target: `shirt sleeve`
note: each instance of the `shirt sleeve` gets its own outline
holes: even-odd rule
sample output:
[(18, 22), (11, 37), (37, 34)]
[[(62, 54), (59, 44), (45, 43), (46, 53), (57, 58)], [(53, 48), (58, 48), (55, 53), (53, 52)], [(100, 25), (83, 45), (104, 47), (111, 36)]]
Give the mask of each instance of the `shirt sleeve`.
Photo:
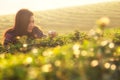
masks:
[(34, 36), (34, 37), (39, 38), (46, 37), (45, 33), (44, 35), (43, 33), (38, 27), (34, 27), (36, 28), (33, 28), (32, 32)]
[(6, 33), (4, 41), (4, 45), (8, 45), (8, 44), (13, 42), (13, 35), (12, 35), (8, 33)]

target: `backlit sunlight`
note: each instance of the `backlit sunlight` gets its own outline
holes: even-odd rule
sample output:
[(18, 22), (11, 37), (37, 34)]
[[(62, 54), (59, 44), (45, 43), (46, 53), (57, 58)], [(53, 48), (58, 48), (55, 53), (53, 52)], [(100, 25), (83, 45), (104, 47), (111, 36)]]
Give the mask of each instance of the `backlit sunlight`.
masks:
[(98, 3), (103, 2), (114, 1), (112, 0), (0, 0), (0, 15), (3, 14), (16, 13), (19, 9), (24, 8), (28, 8), (28, 9), (36, 11), (37, 10), (44, 10), (53, 9), (66, 7), (73, 6), (84, 5)]

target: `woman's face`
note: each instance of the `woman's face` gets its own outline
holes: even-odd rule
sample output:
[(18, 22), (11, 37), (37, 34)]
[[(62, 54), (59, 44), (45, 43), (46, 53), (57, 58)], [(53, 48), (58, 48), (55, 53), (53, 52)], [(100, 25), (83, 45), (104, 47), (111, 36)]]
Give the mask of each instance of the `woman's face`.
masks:
[(30, 18), (30, 21), (28, 25), (28, 30), (26, 31), (31, 32), (32, 32), (32, 30), (34, 27), (34, 17), (32, 15)]

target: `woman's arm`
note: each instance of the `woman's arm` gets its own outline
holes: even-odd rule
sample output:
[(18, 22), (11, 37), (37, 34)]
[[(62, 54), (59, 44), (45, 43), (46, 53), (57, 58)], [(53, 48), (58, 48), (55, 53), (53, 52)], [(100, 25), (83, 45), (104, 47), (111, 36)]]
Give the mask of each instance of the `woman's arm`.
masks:
[(39, 38), (46, 37), (46, 36), (38, 27), (34, 27), (32, 31), (32, 35), (33, 34), (35, 38)]
[(8, 33), (6, 33), (3, 45), (8, 45), (9, 43), (13, 43), (14, 42), (13, 37), (13, 35)]

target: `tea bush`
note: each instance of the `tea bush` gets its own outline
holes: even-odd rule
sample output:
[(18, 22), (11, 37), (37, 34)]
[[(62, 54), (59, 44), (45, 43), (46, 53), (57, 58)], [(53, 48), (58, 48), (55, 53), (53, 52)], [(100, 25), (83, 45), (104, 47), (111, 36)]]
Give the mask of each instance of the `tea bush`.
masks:
[(99, 22), (99, 26), (98, 28), (87, 33), (76, 31), (74, 33), (63, 35), (59, 35), (54, 38), (50, 38), (50, 37), (40, 39), (30, 40), (25, 36), (19, 38), (19, 43), (15, 45), (10, 44), (7, 48), (4, 48), (1, 44), (0, 47), (0, 80), (120, 80), (119, 73), (120, 75), (120, 45), (119, 47), (120, 39), (120, 35), (117, 31), (113, 36), (115, 37), (111, 37), (107, 38), (104, 36), (105, 32), (104, 30), (106, 25), (105, 22), (103, 26), (103, 24)]

